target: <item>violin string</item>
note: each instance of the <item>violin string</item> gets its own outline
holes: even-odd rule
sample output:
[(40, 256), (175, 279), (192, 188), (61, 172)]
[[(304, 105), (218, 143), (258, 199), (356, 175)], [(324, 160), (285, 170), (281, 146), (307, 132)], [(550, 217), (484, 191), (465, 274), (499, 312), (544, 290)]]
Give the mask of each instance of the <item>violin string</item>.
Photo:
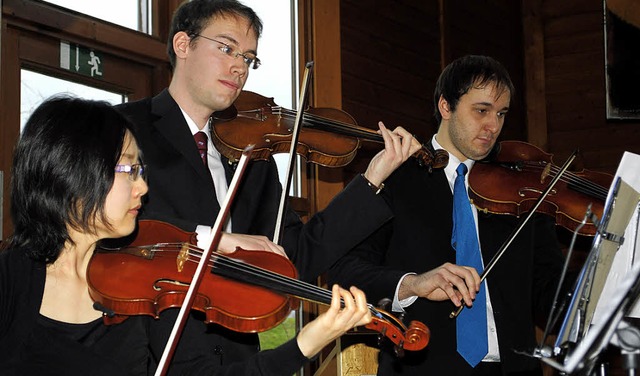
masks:
[[(587, 179), (581, 177), (567, 170), (564, 175), (562, 180), (566, 182), (568, 181), (577, 185), (583, 185), (581, 186), (589, 187), (595, 192), (606, 194), (607, 190), (603, 187)], [(553, 165), (550, 167), (550, 171), (557, 173), (561, 170), (558, 166)], [(534, 164), (527, 163), (528, 166), (533, 166), (538, 169), (542, 169), (546, 168), (546, 165), (542, 166), (534, 163)]]
[[(278, 286), (292, 286), (282, 290), (290, 290), (294, 296), (303, 299), (330, 305), (332, 296), (332, 291), (292, 278), (219, 254), (211, 255), (209, 266), (216, 270), (221, 266), (227, 267), (231, 270), (241, 270), (240, 276), (248, 273), (258, 275), (265, 281), (275, 281)], [(165, 242), (152, 245), (136, 246), (120, 248), (120, 251), (144, 250), (152, 252), (149, 257), (163, 257), (164, 252), (175, 254), (174, 259), (184, 248), (188, 250), (188, 262), (197, 263), (203, 254), (203, 250), (188, 243), (174, 242)], [(380, 332), (393, 340), (399, 337), (405, 338), (404, 334), (414, 332), (416, 329), (409, 329), (396, 317), (385, 311), (378, 309), (368, 302), (367, 307), (374, 318), (384, 325), (384, 331)], [(345, 306), (344, 298), (340, 298), (341, 306)]]
[[(604, 188), (584, 178), (578, 176), (573, 173), (567, 173), (570, 184), (572, 184), (572, 188), (583, 193), (588, 194), (600, 199), (605, 200), (608, 191)], [(556, 173), (559, 171), (554, 169)]]
[[(328, 305), (331, 303), (332, 291), (292, 278), (249, 264), (234, 259), (223, 255), (218, 254), (211, 257), (214, 258), (212, 268), (216, 269), (216, 265), (225, 267), (235, 271), (241, 271), (239, 275), (240, 279), (247, 273), (257, 276), (266, 282), (275, 282), (277, 286), (273, 287), (283, 290), (280, 292), (289, 293), (299, 298), (323, 303)], [(367, 305), (372, 314), (379, 317), (380, 313), (370, 304)], [(341, 297), (341, 303), (344, 307), (344, 301)]]
[[(215, 265), (227, 267), (231, 270), (240, 270), (243, 275), (248, 273), (260, 275), (263, 280), (285, 283), (295, 287), (291, 295), (298, 296), (295, 291), (302, 291), (300, 298), (316, 302), (330, 304), (333, 296), (332, 292), (312, 284), (297, 280), (220, 254), (211, 255), (209, 266), (213, 269), (220, 269)], [(422, 334), (423, 330), (418, 326), (412, 326), (408, 328), (396, 317), (385, 311), (376, 309), (372, 304), (366, 304), (373, 319), (374, 326), (367, 326), (393, 341), (397, 345), (403, 347), (405, 340), (410, 340), (407, 344), (418, 344), (424, 341)], [(197, 263), (203, 254), (203, 250), (188, 243), (174, 242), (165, 242), (151, 245), (133, 246), (119, 248), (120, 252), (134, 253), (138, 256), (151, 258), (156, 257), (166, 257), (170, 252), (175, 258), (186, 249), (188, 254), (187, 261)], [(307, 298), (309, 291), (321, 298), (311, 299)], [(345, 306), (344, 298), (340, 297), (341, 306)], [(140, 253), (141, 249), (150, 253)], [(110, 249), (111, 253), (118, 249)], [(257, 285), (261, 287), (270, 287)]]
[[(220, 255), (211, 255), (211, 262), (208, 266), (214, 269), (222, 267), (226, 267), (232, 270), (238, 270), (255, 275), (261, 276), (263, 279), (275, 281), (281, 284), (289, 283), (289, 287), (294, 287), (289, 291), (298, 295), (301, 299), (310, 294), (316, 296), (315, 300), (318, 300), (323, 303), (329, 304), (331, 300), (331, 292), (310, 284), (294, 279), (248, 264)], [(131, 253), (135, 252), (139, 255), (143, 255), (137, 251), (145, 250), (153, 253), (153, 257), (161, 257), (165, 253), (177, 254), (182, 251), (185, 245), (188, 245), (188, 261), (197, 263), (201, 257), (203, 253), (201, 249), (186, 243), (169, 243), (165, 242), (152, 245), (138, 246), (120, 248), (119, 250)]]
[[(577, 175), (572, 172), (564, 172), (571, 178), (571, 182), (578, 186), (584, 187), (584, 189), (590, 191), (595, 196), (604, 200), (606, 197), (608, 190), (600, 185), (593, 182), (585, 178), (581, 177)], [(559, 167), (554, 166), (553, 168), (556, 173), (560, 170)]]
[[(565, 172), (561, 180), (566, 183), (570, 183), (574, 185), (574, 187), (578, 188), (577, 190), (582, 192), (604, 200), (607, 194), (607, 189), (599, 185), (577, 175), (571, 172)], [(530, 163), (525, 162), (525, 170), (545, 170), (546, 165), (542, 166), (536, 163), (538, 162)], [(556, 174), (561, 170), (556, 166), (552, 166), (549, 171)]]
[[(289, 287), (294, 289), (294, 292), (300, 294), (300, 298), (304, 298), (306, 294), (316, 295), (316, 299), (324, 303), (329, 304), (331, 300), (331, 292), (316, 286), (269, 271), (219, 254), (212, 255), (208, 266), (214, 269), (222, 267), (226, 267), (232, 270), (238, 270), (275, 281), (285, 286), (289, 282)], [(188, 261), (197, 263), (201, 257), (203, 252), (200, 248), (184, 243), (174, 242), (176, 243), (158, 243), (153, 245), (128, 247), (121, 248), (120, 251), (129, 251), (133, 249), (138, 250), (142, 249), (153, 252), (155, 256), (160, 256), (163, 252), (179, 253), (186, 244), (188, 247)]]
[[(273, 272), (266, 269), (242, 262), (220, 254), (211, 255), (210, 265), (213, 269), (226, 268), (230, 270), (243, 272), (237, 275), (241, 280), (244, 275), (248, 273), (267, 282), (273, 282), (282, 288), (282, 292), (289, 293), (303, 299), (318, 301), (325, 304), (330, 304), (332, 295), (331, 291), (312, 284), (308, 283)], [(190, 247), (190, 256), (194, 256), (196, 259), (200, 258), (202, 251), (196, 247)], [(377, 316), (380, 315), (379, 311), (369, 304), (368, 305), (371, 313)], [(344, 301), (341, 300), (344, 306)], [(195, 262), (196, 260), (189, 260)]]
[[(366, 139), (373, 141), (382, 141), (381, 136), (376, 133), (376, 131), (367, 128), (355, 126), (355, 125), (335, 120), (328, 119), (309, 113), (304, 113), (304, 126), (312, 129), (329, 130), (335, 133)], [(291, 119), (296, 117), (296, 112), (291, 110), (284, 109), (282, 112), (278, 112), (278, 115)]]

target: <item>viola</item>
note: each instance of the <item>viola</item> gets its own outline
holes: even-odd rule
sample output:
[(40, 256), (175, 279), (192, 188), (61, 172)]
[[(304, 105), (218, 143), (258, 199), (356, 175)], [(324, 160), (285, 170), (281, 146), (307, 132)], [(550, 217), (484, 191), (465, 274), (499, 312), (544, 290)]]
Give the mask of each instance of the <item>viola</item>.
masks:
[[(475, 164), (469, 175), (469, 195), (477, 209), (486, 212), (519, 216), (529, 211), (536, 202), (538, 198), (558, 172), (560, 168), (553, 162), (553, 156), (530, 144), (519, 141), (504, 141), (499, 143), (491, 156)], [(572, 231), (580, 227), (579, 234), (594, 236), (598, 227), (591, 221), (580, 228), (587, 208), (591, 204), (591, 211), (598, 216), (602, 215), (607, 194), (613, 177), (605, 173), (584, 170), (576, 172), (567, 171), (539, 207), (538, 211), (554, 216), (557, 224)]]
[[(87, 280), (91, 297), (108, 315), (104, 316), (105, 323), (117, 323), (132, 315), (149, 315), (157, 318), (164, 309), (181, 306), (200, 257), (203, 251), (195, 246), (195, 233), (189, 233), (163, 222), (151, 220), (140, 220), (134, 242), (126, 247), (110, 250), (98, 248), (88, 264)], [(331, 291), (297, 280), (295, 266), (287, 259), (271, 252), (259, 251), (249, 251), (238, 248), (235, 252), (225, 255), (214, 253), (208, 264), (213, 272), (205, 274), (191, 309), (205, 313), (205, 323), (216, 323), (235, 331), (248, 333), (265, 331), (281, 323), (298, 304), (298, 299), (329, 305), (331, 301)], [(412, 321), (408, 328), (394, 317), (382, 310), (369, 307), (374, 320), (364, 327), (377, 331), (391, 340), (398, 349), (413, 351), (423, 349), (428, 343), (430, 335), (429, 329), (422, 322)], [(118, 275), (120, 283), (113, 283), (113, 275)]]
[[(249, 91), (242, 91), (233, 105), (227, 109), (213, 113), (212, 141), (219, 152), (233, 162), (239, 158), (244, 147), (249, 144), (255, 145), (251, 158), (265, 160), (275, 153), (289, 152), (291, 145), (291, 135), (297, 112), (279, 106), (271, 99)], [(309, 162), (328, 167), (342, 167), (351, 162), (354, 158), (362, 140), (384, 143), (382, 136), (372, 129), (358, 126), (355, 120), (346, 112), (332, 108), (316, 108), (310, 107), (305, 110), (298, 142), (295, 151)], [(444, 150), (432, 151), (425, 145), (413, 155), (421, 165), (430, 168), (442, 168), (447, 165), (448, 155)]]

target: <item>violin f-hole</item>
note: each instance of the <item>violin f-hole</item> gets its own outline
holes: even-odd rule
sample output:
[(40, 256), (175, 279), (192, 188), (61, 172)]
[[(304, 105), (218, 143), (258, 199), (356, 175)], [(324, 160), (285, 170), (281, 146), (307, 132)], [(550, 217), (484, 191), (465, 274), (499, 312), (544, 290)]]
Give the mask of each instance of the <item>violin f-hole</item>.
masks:
[[(539, 189), (531, 187), (523, 187), (518, 190), (518, 195), (521, 197), (527, 197), (527, 193), (533, 193), (537, 195), (535, 196), (539, 196), (543, 191)], [(549, 196), (557, 194), (557, 190), (554, 188), (549, 192)]]
[(170, 279), (159, 279), (155, 281), (153, 285), (153, 289), (156, 291), (162, 291), (163, 289), (160, 285), (164, 283), (167, 284), (184, 287), (188, 287), (191, 285), (188, 283)]

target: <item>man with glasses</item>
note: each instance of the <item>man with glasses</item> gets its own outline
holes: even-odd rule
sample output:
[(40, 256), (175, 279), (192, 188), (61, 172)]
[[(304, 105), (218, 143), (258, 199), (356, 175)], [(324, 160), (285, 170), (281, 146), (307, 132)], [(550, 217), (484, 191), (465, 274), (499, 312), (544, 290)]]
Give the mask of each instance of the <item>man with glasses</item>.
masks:
[[(168, 41), (168, 52), (174, 74), (168, 88), (155, 97), (121, 105), (120, 109), (136, 123), (136, 134), (147, 169), (149, 190), (141, 218), (157, 219), (172, 223), (188, 231), (197, 230), (199, 245), (207, 245), (211, 230), (233, 172), (228, 160), (215, 149), (210, 139), (211, 113), (229, 108), (240, 94), (251, 70), (259, 67), (260, 61), (257, 57), (258, 40), (262, 29), (261, 21), (253, 10), (233, 0), (194, 0), (181, 5), (174, 15)], [(252, 161), (233, 204), (230, 223), (220, 241), (219, 252), (229, 252), (238, 247), (249, 250), (267, 250), (286, 255), (296, 264), (301, 280), (312, 281), (329, 266), (391, 217), (390, 209), (378, 193), (385, 178), (420, 146), (407, 131), (401, 128), (390, 131), (381, 125), (380, 131), (385, 141), (385, 149), (373, 158), (365, 173), (360, 175), (321, 212), (304, 224), (291, 209), (285, 214), (282, 246), (272, 242), (281, 190), (275, 161)], [(201, 342), (193, 340), (194, 355), (204, 350), (219, 354), (221, 365), (244, 359), (258, 350), (257, 335), (234, 333), (216, 326), (206, 329), (214, 334)], [(192, 329), (199, 324), (191, 323)], [(205, 331), (204, 325), (197, 330)]]

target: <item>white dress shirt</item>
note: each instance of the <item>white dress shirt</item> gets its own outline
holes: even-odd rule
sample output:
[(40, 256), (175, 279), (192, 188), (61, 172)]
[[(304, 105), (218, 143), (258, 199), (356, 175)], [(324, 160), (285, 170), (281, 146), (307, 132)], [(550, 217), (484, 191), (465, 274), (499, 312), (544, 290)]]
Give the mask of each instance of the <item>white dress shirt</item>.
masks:
[[(485, 289), (487, 294), (486, 298), (488, 346), (488, 352), (483, 361), (500, 362), (500, 357), (495, 320), (493, 313), (489, 292), (488, 283)], [(414, 275), (417, 273), (406, 273), (400, 280), (396, 288), (395, 294), (392, 305), (392, 310), (398, 312), (403, 312), (405, 308), (411, 305), (417, 300), (418, 296), (412, 296), (402, 300), (398, 300), (398, 292), (403, 279), (408, 275)], [(447, 179), (452, 193), (457, 174), (456, 170), (461, 161), (453, 155), (449, 154), (449, 161), (444, 170)], [(479, 238), (478, 224), (478, 216), (476, 207), (471, 204), (476, 226), (476, 232)], [(434, 136), (432, 140), (432, 144), (435, 150), (439, 149), (443, 149)], [(473, 160), (468, 159), (464, 162), (470, 172), (474, 164)], [(469, 174), (465, 175), (465, 184), (468, 190), (468, 178)], [(485, 279), (484, 283), (488, 282)], [(480, 241), (478, 238), (478, 245)]]
[[(214, 186), (218, 203), (221, 207), (228, 190), (228, 184), (226, 178), (226, 174), (222, 162), (220, 153), (213, 145), (210, 135), (211, 120), (209, 120), (203, 129), (199, 129), (195, 122), (189, 116), (185, 111), (181, 109), (184, 117), (193, 135), (200, 131), (204, 132), (207, 136), (207, 164), (214, 183)], [(198, 248), (208, 248), (211, 243), (212, 229), (210, 226), (198, 225), (196, 229), (198, 236)], [(229, 218), (223, 230), (230, 233), (232, 230), (231, 218)], [(212, 213), (212, 221), (215, 221), (214, 213)]]

